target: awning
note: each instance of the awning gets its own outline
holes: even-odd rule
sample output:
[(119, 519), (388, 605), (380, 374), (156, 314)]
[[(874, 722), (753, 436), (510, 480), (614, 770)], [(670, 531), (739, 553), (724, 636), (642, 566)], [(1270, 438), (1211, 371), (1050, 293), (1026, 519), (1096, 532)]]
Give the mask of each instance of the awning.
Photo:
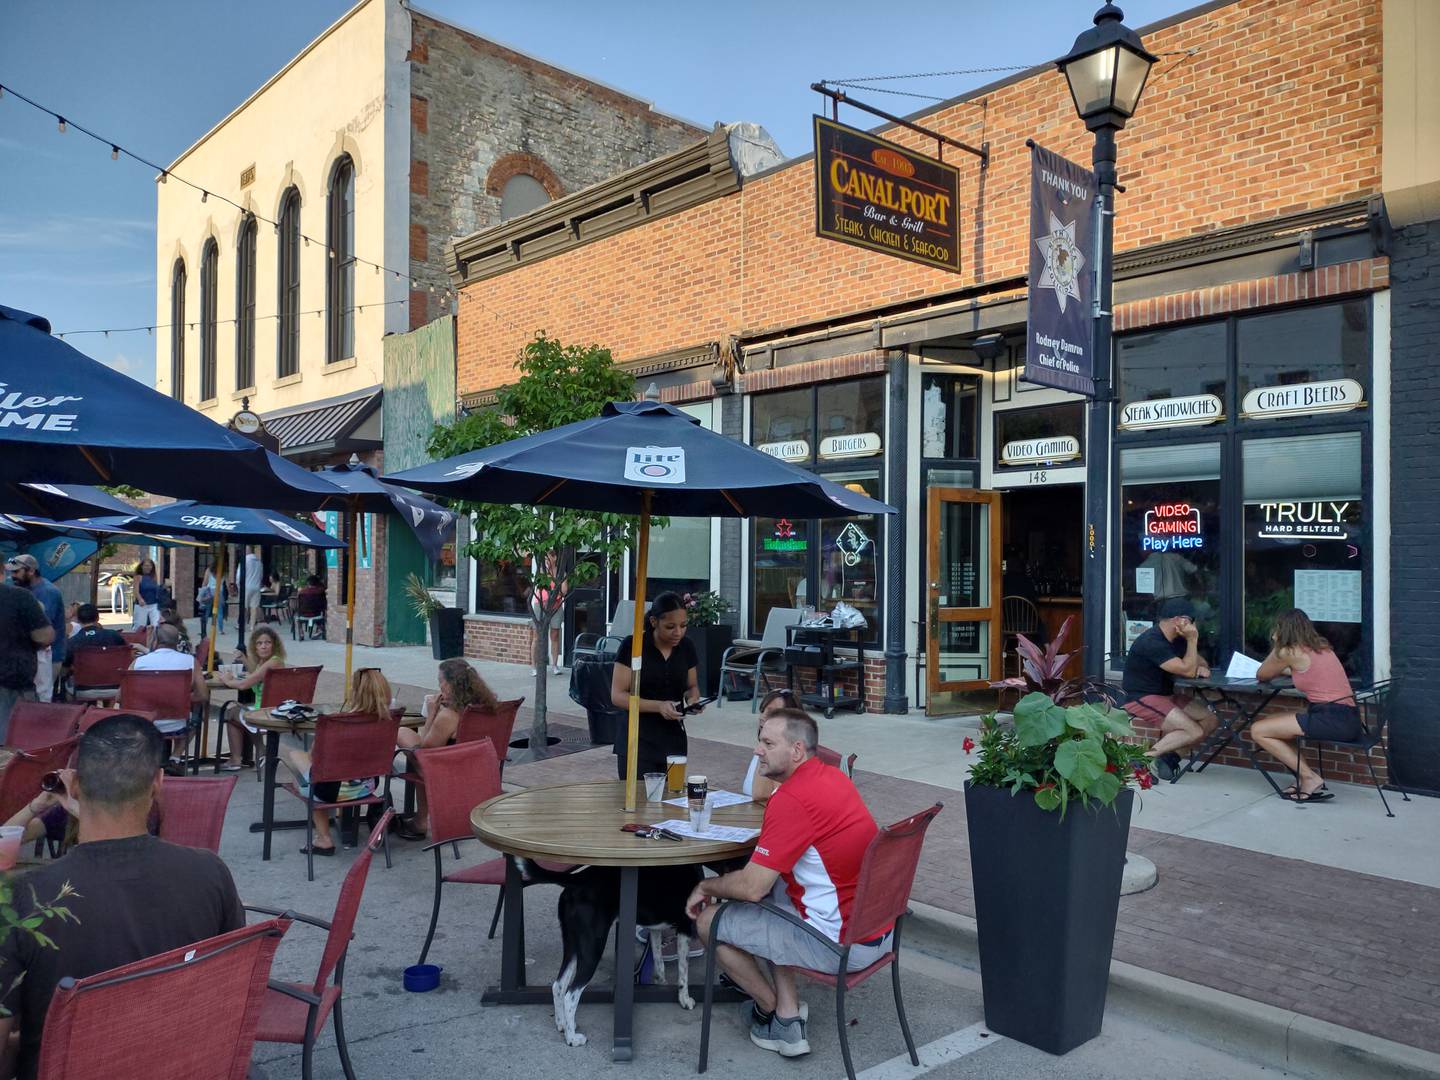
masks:
[(289, 458), (329, 457), (338, 454), (379, 449), (383, 443), (383, 431), (381, 419), (382, 387), (374, 386), (335, 397), (266, 413), (261, 416), (266, 429), (280, 440), (282, 456)]

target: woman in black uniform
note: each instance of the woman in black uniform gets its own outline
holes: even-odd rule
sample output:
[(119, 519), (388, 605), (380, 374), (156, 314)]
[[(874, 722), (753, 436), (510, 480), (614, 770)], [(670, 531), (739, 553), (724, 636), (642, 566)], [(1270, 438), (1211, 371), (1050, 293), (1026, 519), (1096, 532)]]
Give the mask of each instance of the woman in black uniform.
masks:
[[(675, 703), (696, 701), (700, 697), (697, 680), (697, 656), (693, 643), (685, 638), (688, 616), (681, 598), (675, 592), (664, 592), (655, 597), (646, 616), (647, 631), (643, 636), (641, 657), (637, 777), (649, 772), (666, 772), (666, 756), (686, 754), (688, 744), (683, 717)], [(616, 708), (628, 711), (632, 677), (630, 664), (633, 653), (632, 635), (622, 641), (614, 666), (612, 680), (612, 702)], [(626, 764), (628, 721), (618, 726), (614, 747), (619, 778), (626, 777)]]

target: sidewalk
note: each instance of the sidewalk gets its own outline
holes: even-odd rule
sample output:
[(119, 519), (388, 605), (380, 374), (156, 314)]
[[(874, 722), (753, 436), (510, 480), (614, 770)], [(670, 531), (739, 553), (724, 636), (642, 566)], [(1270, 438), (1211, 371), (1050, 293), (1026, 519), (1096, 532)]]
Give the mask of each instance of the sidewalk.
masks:
[[(1388, 819), (1373, 788), (1332, 783), (1336, 799), (1305, 808), (1279, 800), (1255, 771), (1214, 765), (1205, 772), (1145, 793), (1132, 822), (1130, 849), (1153, 860), (1160, 877), (1155, 889), (1122, 899), (1114, 953), (1117, 960), (1431, 1051), (1440, 1050), (1440, 840), (1440, 800), (1389, 793), (1397, 817)], [(976, 728), (976, 718), (927, 718), (914, 711), (909, 716), (841, 714), (820, 723), (825, 744), (858, 756), (856, 782), (878, 821), (894, 821), (937, 801), (946, 804), (929, 835), (914, 894), (916, 900), (952, 912), (973, 916), (962, 788), (968, 764), (959, 742)], [(738, 789), (754, 742), (755, 720), (747, 702), (735, 702), (690, 721), (691, 760), (720, 784)], [(380, 665), (408, 702), (435, 688), (435, 664), (427, 648), (355, 648), (355, 666)], [(613, 755), (603, 747), (506, 769), (506, 782), (521, 785), (614, 777)], [(324, 663), (321, 696), (339, 691), (345, 651), (339, 644), (286, 641), (292, 663)], [(584, 745), (584, 716), (568, 697), (568, 674), (547, 678), (550, 718), (570, 744)], [(471, 662), (500, 697), (534, 697), (534, 678), (520, 665)], [(529, 707), (522, 709), (516, 732), (529, 725)]]

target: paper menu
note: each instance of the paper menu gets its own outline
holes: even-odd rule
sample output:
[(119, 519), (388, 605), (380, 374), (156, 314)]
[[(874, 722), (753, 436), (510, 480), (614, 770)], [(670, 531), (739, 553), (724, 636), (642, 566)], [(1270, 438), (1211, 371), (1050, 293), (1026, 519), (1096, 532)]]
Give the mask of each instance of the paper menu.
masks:
[[(709, 793), (712, 809), (752, 802), (751, 796), (725, 790), (717, 790)], [(665, 800), (664, 804), (683, 808), (688, 808), (688, 799), (683, 797)]]
[(687, 819), (673, 819), (654, 823), (653, 828), (663, 829), (685, 837), (703, 840), (736, 843), (744, 843), (756, 837), (761, 830), (729, 826), (717, 825), (712, 822), (704, 832), (697, 832)]
[(1238, 650), (1233, 653), (1226, 671), (1227, 678), (1245, 680), (1256, 680), (1261, 664), (1244, 653)]

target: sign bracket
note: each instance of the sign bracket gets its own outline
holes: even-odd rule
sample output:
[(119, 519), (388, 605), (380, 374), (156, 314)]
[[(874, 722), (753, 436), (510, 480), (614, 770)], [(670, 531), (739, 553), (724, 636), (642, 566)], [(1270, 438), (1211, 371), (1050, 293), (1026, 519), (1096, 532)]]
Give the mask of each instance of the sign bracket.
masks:
[(821, 82), (811, 84), (811, 89), (832, 100), (832, 114), (838, 123), (838, 108), (841, 103), (846, 104), (936, 140), (941, 150), (939, 160), (943, 161), (943, 146), (948, 145), (978, 157), (981, 169), (988, 169), (990, 150), (988, 141), (982, 144), (979, 148), (924, 127), (873, 106), (861, 102), (841, 91), (831, 89)]

